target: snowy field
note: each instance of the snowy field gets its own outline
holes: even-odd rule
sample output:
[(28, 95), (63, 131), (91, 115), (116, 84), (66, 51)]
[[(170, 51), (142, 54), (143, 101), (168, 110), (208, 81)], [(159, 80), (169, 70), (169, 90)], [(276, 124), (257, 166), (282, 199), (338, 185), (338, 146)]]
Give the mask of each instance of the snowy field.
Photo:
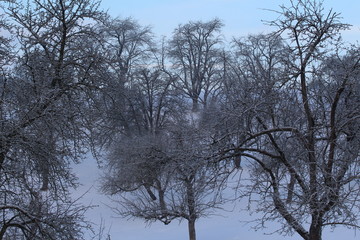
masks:
[[(110, 200), (105, 196), (101, 195), (98, 190), (99, 186), (99, 178), (102, 172), (97, 167), (96, 160), (89, 158), (82, 163), (74, 167), (74, 171), (77, 175), (82, 186), (76, 190), (75, 196), (79, 196), (87, 192), (81, 200), (85, 205), (98, 205), (93, 209), (89, 210), (87, 214), (87, 218), (100, 227), (102, 220), (105, 225), (105, 234), (109, 233), (112, 240), (185, 240), (188, 238), (187, 225), (186, 221), (179, 223), (175, 221), (167, 225), (157, 222), (150, 225), (146, 224), (143, 220), (133, 219), (129, 220), (117, 217), (108, 206), (112, 204)], [(250, 216), (247, 212), (238, 210), (244, 207), (246, 203), (240, 202), (238, 205), (238, 209), (231, 212), (221, 212), (217, 215), (211, 216), (207, 218), (201, 218), (197, 223), (196, 229), (197, 231), (197, 239), (202, 240), (245, 240), (249, 239), (254, 240), (276, 240), (289, 239), (289, 237), (284, 237), (277, 234), (269, 234), (277, 229), (279, 225), (275, 223), (269, 224), (267, 229), (263, 231), (254, 231), (251, 227), (251, 223), (247, 224), (246, 221), (250, 221), (256, 219), (255, 215)], [(351, 240), (359, 239), (360, 233), (356, 234), (353, 229), (339, 228), (332, 232), (329, 227), (324, 233), (323, 240), (337, 240), (342, 239)], [(290, 238), (293, 240), (302, 240), (296, 234)], [(92, 238), (88, 235), (88, 240)]]

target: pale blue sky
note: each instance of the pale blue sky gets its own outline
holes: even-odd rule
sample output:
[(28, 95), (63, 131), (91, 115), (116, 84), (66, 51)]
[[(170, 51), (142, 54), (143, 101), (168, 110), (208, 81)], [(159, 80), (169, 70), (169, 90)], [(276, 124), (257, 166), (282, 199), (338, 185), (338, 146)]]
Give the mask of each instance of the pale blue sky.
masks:
[[(224, 21), (225, 26), (222, 31), (229, 41), (234, 35), (236, 37), (259, 33), (265, 31), (267, 27), (263, 24), (261, 20), (272, 20), (277, 17), (277, 14), (263, 9), (272, 9), (277, 10), (279, 5), (286, 4), (290, 1), (280, 0), (130, 0), (123, 1), (119, 0), (102, 0), (102, 8), (107, 9), (112, 16), (131, 17), (138, 20), (140, 24), (152, 26), (155, 34), (159, 36), (164, 35), (169, 37), (174, 29), (181, 23), (185, 23), (191, 20), (201, 20), (205, 21), (217, 17)], [(352, 31), (348, 31), (344, 33), (344, 37), (352, 41), (356, 39), (360, 39), (360, 19), (359, 15), (360, 9), (360, 0), (324, 0), (325, 7), (341, 13), (344, 21), (345, 22), (353, 25)]]
[[(191, 20), (209, 20), (217, 17), (223, 20), (224, 24), (223, 33), (229, 41), (233, 36), (238, 37), (263, 32), (268, 29), (260, 20), (272, 20), (278, 15), (262, 9), (272, 9), (277, 10), (280, 4), (285, 4), (289, 2), (284, 0), (102, 0), (102, 9), (108, 9), (111, 16), (130, 17), (138, 20), (141, 25), (151, 25), (156, 36), (165, 36), (170, 37), (173, 30), (181, 23), (185, 23)], [(100, 173), (94, 160), (90, 159), (75, 167), (75, 172), (80, 173), (80, 181), (85, 184), (77, 193), (83, 192), (93, 185), (95, 186), (84, 199), (85, 202), (99, 205), (99, 207), (89, 212), (88, 216), (96, 223), (100, 223), (100, 218), (103, 217), (107, 227), (111, 227), (110, 232), (112, 240), (187, 240), (187, 223), (178, 224), (174, 222), (167, 226), (159, 223), (147, 227), (141, 220), (129, 221), (122, 219), (111, 218), (112, 213), (105, 205), (111, 203), (104, 197), (99, 195), (95, 189), (98, 184), (96, 180)], [(300, 240), (295, 234), (292, 238), (275, 235), (267, 236), (261, 231), (256, 232), (251, 230), (250, 225), (246, 225), (240, 221), (254, 219), (256, 216), (250, 216), (245, 212), (236, 211), (232, 213), (222, 213), (225, 217), (214, 216), (206, 219), (201, 219), (198, 223), (197, 228), (198, 240), (282, 240), (289, 239)], [(325, 8), (332, 8), (337, 12), (341, 12), (344, 22), (353, 25), (352, 29), (343, 34), (345, 39), (354, 42), (360, 39), (360, 0), (325, 0)], [(332, 233), (329, 229), (325, 229), (324, 239), (329, 240), (347, 239), (345, 240), (359, 239), (359, 235), (355, 236), (353, 230), (339, 229)], [(276, 230), (276, 224), (272, 223), (266, 233)], [(240, 202), (240, 207), (246, 204)], [(89, 170), (84, 173), (83, 168)]]

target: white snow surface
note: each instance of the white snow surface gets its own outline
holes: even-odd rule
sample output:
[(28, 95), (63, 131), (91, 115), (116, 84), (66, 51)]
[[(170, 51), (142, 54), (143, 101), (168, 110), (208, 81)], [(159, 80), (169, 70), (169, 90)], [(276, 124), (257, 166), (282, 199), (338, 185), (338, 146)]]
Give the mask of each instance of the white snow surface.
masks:
[[(184, 240), (188, 239), (187, 225), (186, 220), (180, 223), (175, 221), (167, 225), (157, 222), (150, 225), (139, 219), (126, 219), (118, 217), (109, 207), (113, 204), (109, 198), (101, 194), (99, 190), (100, 178), (102, 173), (97, 164), (95, 159), (89, 157), (80, 164), (73, 167), (73, 171), (78, 176), (81, 186), (74, 191), (74, 197), (78, 197), (84, 195), (80, 200), (84, 205), (97, 205), (88, 211), (86, 217), (96, 225), (94, 231), (98, 230), (102, 221), (105, 225), (104, 235), (110, 234), (111, 240)], [(285, 237), (278, 234), (269, 234), (278, 229), (279, 225), (275, 223), (269, 223), (264, 231), (253, 231), (251, 223), (244, 223), (255, 219), (255, 215), (250, 216), (248, 212), (239, 210), (245, 208), (246, 202), (239, 202), (237, 209), (230, 212), (221, 211), (219, 214), (205, 218), (199, 219), (196, 226), (197, 236), (197, 240), (265, 240), (279, 240), (286, 239), (301, 240), (301, 238), (295, 234), (291, 237)], [(330, 228), (324, 229), (323, 239), (332, 240), (347, 239), (345, 240), (359, 239), (359, 235), (353, 229), (349, 229), (342, 227), (338, 227), (333, 232)], [(87, 240), (91, 240), (91, 233), (86, 233)], [(104, 236), (103, 240), (107, 239)]]

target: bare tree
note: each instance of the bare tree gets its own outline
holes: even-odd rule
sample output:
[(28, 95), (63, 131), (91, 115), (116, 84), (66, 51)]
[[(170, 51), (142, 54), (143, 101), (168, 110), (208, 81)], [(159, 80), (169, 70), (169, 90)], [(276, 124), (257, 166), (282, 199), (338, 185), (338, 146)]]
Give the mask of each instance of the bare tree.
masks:
[(184, 219), (188, 221), (189, 240), (196, 240), (195, 224), (198, 219), (208, 215), (221, 206), (225, 201), (221, 194), (227, 174), (225, 167), (210, 160), (207, 139), (203, 131), (187, 124), (182, 127), (177, 126), (160, 135), (139, 137), (124, 141), (114, 147), (113, 151), (110, 155), (108, 169), (103, 187), (104, 191), (114, 197), (114, 202), (121, 205), (113, 208), (120, 216), (140, 218), (150, 222), (159, 221), (168, 224), (175, 219)]
[[(97, 67), (101, 92), (94, 96), (94, 104), (97, 109), (96, 114), (96, 125), (93, 130), (98, 145), (105, 145), (109, 143), (120, 134), (130, 135), (134, 131), (143, 131), (142, 107), (143, 99), (138, 99), (140, 92), (144, 91), (142, 84), (163, 80), (162, 76), (163, 74), (157, 64), (154, 57), (157, 53), (153, 41), (153, 35), (150, 28), (139, 25), (136, 20), (130, 18), (124, 19), (118, 18), (114, 19), (106, 15), (101, 20), (97, 27), (100, 38), (101, 46), (99, 47), (102, 57), (102, 66)], [(159, 91), (153, 89), (150, 91)]]
[(104, 54), (110, 70), (115, 76), (116, 81), (123, 84), (131, 80), (130, 76), (137, 67), (146, 64), (147, 56), (152, 56), (151, 52), (154, 45), (153, 42), (153, 35), (149, 26), (142, 27), (136, 20), (129, 18), (123, 19), (117, 18), (113, 19), (109, 16), (104, 17), (99, 26), (101, 35), (103, 36), (103, 42)]
[[(238, 78), (245, 90), (239, 94), (245, 97), (246, 91), (253, 90), (247, 99), (239, 97), (239, 103), (232, 103), (242, 114), (241, 120), (237, 126), (234, 137), (241, 136), (235, 147), (227, 149), (226, 154), (241, 156), (249, 161), (251, 182), (247, 194), (260, 194), (258, 210), (265, 213), (262, 222), (281, 218), (285, 227), (279, 231), (288, 235), (294, 231), (306, 240), (321, 240), (323, 227), (342, 224), (347, 226), (358, 227), (357, 207), (358, 203), (358, 167), (359, 153), (356, 147), (359, 131), (357, 127), (359, 123), (358, 102), (353, 98), (358, 90), (357, 76), (359, 69), (359, 59), (358, 48), (351, 49), (344, 54), (334, 54), (334, 49), (341, 51), (338, 44), (339, 32), (349, 26), (339, 21), (339, 15), (331, 10), (326, 13), (321, 2), (309, 0), (291, 1), (289, 8), (282, 5), (279, 18), (270, 24), (278, 27), (279, 31), (274, 34), (277, 39), (280, 34), (284, 39), (280, 48), (271, 47), (280, 53), (274, 55), (252, 42), (251, 54), (239, 48), (244, 63), (241, 67), (252, 74), (246, 74), (243, 69)], [(281, 48), (289, 57), (281, 59)], [(274, 64), (279, 67), (280, 71), (269, 67)], [(269, 46), (275, 46), (270, 38), (268, 42)], [(249, 75), (254, 81), (248, 81)], [(268, 72), (268, 76), (261, 74)]]
[(175, 77), (166, 69), (164, 49), (160, 48), (154, 59), (144, 66), (134, 70), (131, 81), (125, 86), (127, 90), (126, 99), (128, 107), (126, 112), (122, 112), (122, 116), (126, 116), (126, 121), (121, 122), (123, 128), (117, 132), (113, 132), (114, 137), (108, 149), (103, 186), (104, 193), (114, 197), (115, 203), (121, 205), (114, 207), (115, 212), (122, 216), (142, 218), (147, 221), (161, 221), (167, 224), (176, 219), (188, 219), (190, 239), (195, 239), (195, 221), (213, 207), (218, 206), (221, 199), (220, 195), (209, 196), (220, 188), (215, 188), (217, 177), (209, 168), (210, 164), (206, 160), (205, 149), (200, 148), (205, 145), (202, 135), (195, 134), (196, 127), (187, 124), (186, 105), (181, 92), (173, 86)]
[(173, 67), (179, 80), (179, 88), (192, 100), (192, 111), (197, 112), (199, 107), (198, 104), (203, 103), (205, 107), (210, 94), (214, 94), (215, 89), (219, 87), (221, 78), (219, 76), (222, 67), (221, 60), (221, 51), (220, 47), (221, 39), (220, 32), (223, 25), (221, 21), (216, 19), (206, 22), (192, 22), (182, 25), (175, 29), (174, 33), (169, 46), (169, 53), (172, 59)]
[(82, 231), (89, 226), (82, 216), (87, 208), (77, 204), (69, 198), (69, 190), (77, 185), (76, 179), (69, 167), (70, 162), (79, 162), (86, 149), (87, 137), (86, 127), (84, 123), (85, 91), (92, 83), (93, 67), (97, 61), (96, 53), (90, 39), (93, 34), (91, 22), (102, 14), (97, 9), (99, 2), (87, 0), (82, 1), (62, 0), (47, 1), (35, 0), (24, 6), (22, 1), (5, 3), (3, 9), (6, 15), (13, 25), (9, 33), (17, 42), (17, 55), (6, 55), (12, 57), (12, 64), (3, 69), (0, 88), (1, 96), (0, 109), (1, 133), (0, 178), (0, 203), (1, 217), (0, 239), (17, 239), (21, 237), (27, 239), (78, 239), (82, 237)]

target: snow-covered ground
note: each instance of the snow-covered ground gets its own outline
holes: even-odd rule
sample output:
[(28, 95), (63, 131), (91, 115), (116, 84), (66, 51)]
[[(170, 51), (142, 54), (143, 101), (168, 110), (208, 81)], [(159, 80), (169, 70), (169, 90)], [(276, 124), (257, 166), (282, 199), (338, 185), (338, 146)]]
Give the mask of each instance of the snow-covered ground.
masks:
[[(117, 218), (108, 206), (112, 204), (108, 198), (100, 194), (98, 190), (99, 186), (99, 179), (101, 172), (97, 167), (96, 161), (92, 158), (88, 158), (78, 165), (74, 166), (74, 171), (77, 175), (82, 186), (77, 189), (74, 193), (75, 197), (86, 193), (81, 200), (84, 204), (98, 206), (86, 212), (88, 219), (99, 226), (103, 220), (105, 227), (105, 233), (109, 233), (112, 240), (184, 240), (188, 238), (187, 225), (185, 221), (180, 223), (176, 222), (165, 225), (161, 223), (154, 223), (150, 225), (146, 225), (142, 220), (129, 220), (121, 218)], [(254, 240), (275, 240), (290, 239), (289, 237), (283, 237), (276, 234), (271, 235), (265, 234), (276, 230), (278, 226), (276, 223), (269, 224), (267, 231), (255, 231), (251, 228), (251, 224), (244, 223), (244, 221), (255, 219), (255, 215), (251, 216), (245, 211), (235, 210), (231, 212), (219, 212), (219, 215), (211, 216), (207, 218), (203, 218), (198, 221), (196, 227), (198, 240), (245, 240), (249, 239)], [(356, 235), (352, 229), (338, 228), (333, 232), (329, 229), (325, 229), (323, 240), (335, 240), (344, 239), (348, 240), (359, 239), (360, 233)], [(295, 234), (291, 239), (299, 240), (302, 239)], [(240, 202), (238, 206), (239, 209), (243, 208), (245, 204)], [(90, 233), (87, 238), (91, 240)]]

